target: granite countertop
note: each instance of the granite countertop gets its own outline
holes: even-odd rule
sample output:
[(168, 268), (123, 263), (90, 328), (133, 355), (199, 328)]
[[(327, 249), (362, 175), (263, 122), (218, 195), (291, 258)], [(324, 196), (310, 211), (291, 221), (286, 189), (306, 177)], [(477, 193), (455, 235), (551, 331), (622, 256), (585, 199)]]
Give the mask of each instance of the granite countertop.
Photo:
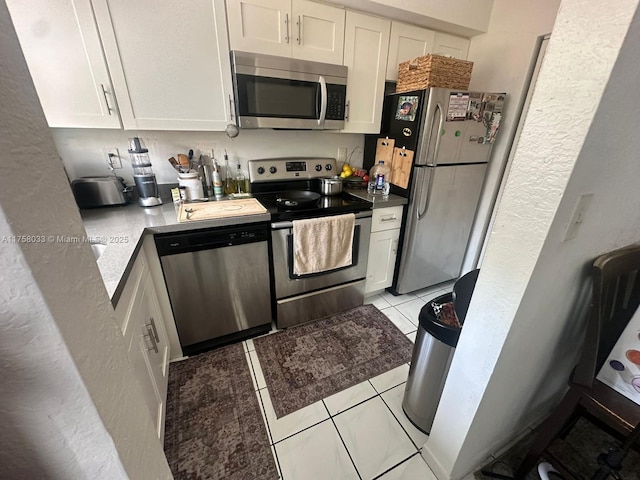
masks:
[(105, 243), (107, 247), (98, 259), (97, 263), (108, 293), (115, 306), (137, 253), (141, 248), (144, 235), (148, 233), (155, 234), (185, 231), (224, 226), (269, 221), (271, 217), (268, 213), (210, 220), (186, 222), (180, 223), (177, 219), (177, 206), (170, 202), (159, 206), (144, 208), (135, 203), (124, 206), (80, 210), (88, 238), (93, 242)]
[(373, 204), (372, 208), (375, 209), (380, 208), (393, 207), (408, 204), (408, 198), (393, 194), (385, 196), (381, 195), (372, 195), (368, 194), (367, 190), (362, 188), (358, 189), (348, 188), (344, 188), (343, 191), (350, 195), (354, 196), (361, 199), (369, 201)]

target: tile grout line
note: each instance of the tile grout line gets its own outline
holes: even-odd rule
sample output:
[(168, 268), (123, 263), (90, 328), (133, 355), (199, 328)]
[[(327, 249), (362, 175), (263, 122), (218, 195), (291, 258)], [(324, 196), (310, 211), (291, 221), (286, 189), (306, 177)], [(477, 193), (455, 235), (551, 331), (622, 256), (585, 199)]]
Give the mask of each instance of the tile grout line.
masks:
[[(334, 427), (336, 432), (346, 451), (359, 479), (362, 480), (362, 476), (359, 471), (343, 438), (335, 422), (334, 418), (329, 411), (323, 399), (322, 402), (326, 410), (329, 415), (329, 418)], [(374, 398), (376, 397), (371, 397)]]
[[(277, 470), (281, 479), (283, 479), (282, 470), (279, 461), (277, 453), (271, 432), (263, 400), (259, 392), (262, 389), (257, 389), (253, 392), (257, 397), (264, 416), (264, 421), (267, 431), (268, 436), (268, 440), (270, 443), (270, 447), (273, 447), (273, 454), (275, 459)], [(252, 372), (255, 378), (256, 384), (256, 388), (258, 385), (257, 378), (255, 375), (255, 371), (251, 357), (248, 352), (246, 352)]]
[(389, 405), (381, 395), (381, 398), (383, 402), (391, 414), (407, 436), (418, 452), (422, 449), (419, 447), (417, 445), (397, 417), (394, 413)]
[(377, 480), (379, 479), (391, 471), (404, 463), (408, 462), (408, 461), (421, 452), (417, 451), (411, 455), (395, 465), (391, 467), (372, 479), (373, 480)]

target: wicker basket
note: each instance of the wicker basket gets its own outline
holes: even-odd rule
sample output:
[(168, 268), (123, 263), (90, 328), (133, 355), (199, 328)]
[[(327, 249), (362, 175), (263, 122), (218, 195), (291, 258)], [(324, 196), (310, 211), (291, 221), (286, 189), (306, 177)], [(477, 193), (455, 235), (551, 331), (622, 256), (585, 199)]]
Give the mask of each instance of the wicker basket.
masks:
[(410, 91), (423, 89), (431, 87), (437, 87), (466, 90), (469, 86), (473, 66), (473, 62), (436, 55), (428, 55), (420, 57), (413, 60), (400, 63), (398, 69), (398, 80), (396, 88), (396, 93), (400, 93)]

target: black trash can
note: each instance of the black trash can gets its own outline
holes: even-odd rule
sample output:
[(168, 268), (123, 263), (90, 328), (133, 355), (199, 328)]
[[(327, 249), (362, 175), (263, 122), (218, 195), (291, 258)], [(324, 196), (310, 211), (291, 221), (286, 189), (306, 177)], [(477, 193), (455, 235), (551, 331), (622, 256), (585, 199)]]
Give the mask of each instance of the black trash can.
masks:
[(466, 274), (457, 281), (453, 288), (453, 293), (448, 293), (437, 297), (428, 302), (421, 310), (419, 316), (419, 326), (413, 352), (410, 370), (407, 381), (402, 405), (405, 414), (414, 425), (423, 432), (429, 434), (461, 330), (458, 326), (448, 325), (438, 320), (438, 316), (434, 310), (433, 304), (441, 305), (453, 302), (454, 308), (461, 325), (464, 321), (479, 270), (475, 270)]

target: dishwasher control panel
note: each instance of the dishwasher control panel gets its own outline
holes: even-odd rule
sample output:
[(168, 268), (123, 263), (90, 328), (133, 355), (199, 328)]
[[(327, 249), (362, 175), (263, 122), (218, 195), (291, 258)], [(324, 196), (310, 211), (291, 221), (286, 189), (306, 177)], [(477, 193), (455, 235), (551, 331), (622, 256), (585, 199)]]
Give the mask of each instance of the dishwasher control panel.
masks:
[(270, 234), (270, 228), (268, 223), (266, 224), (255, 224), (216, 228), (178, 233), (162, 234), (155, 235), (155, 242), (159, 256), (169, 255), (207, 249), (219, 248), (229, 246), (264, 241), (268, 241)]

